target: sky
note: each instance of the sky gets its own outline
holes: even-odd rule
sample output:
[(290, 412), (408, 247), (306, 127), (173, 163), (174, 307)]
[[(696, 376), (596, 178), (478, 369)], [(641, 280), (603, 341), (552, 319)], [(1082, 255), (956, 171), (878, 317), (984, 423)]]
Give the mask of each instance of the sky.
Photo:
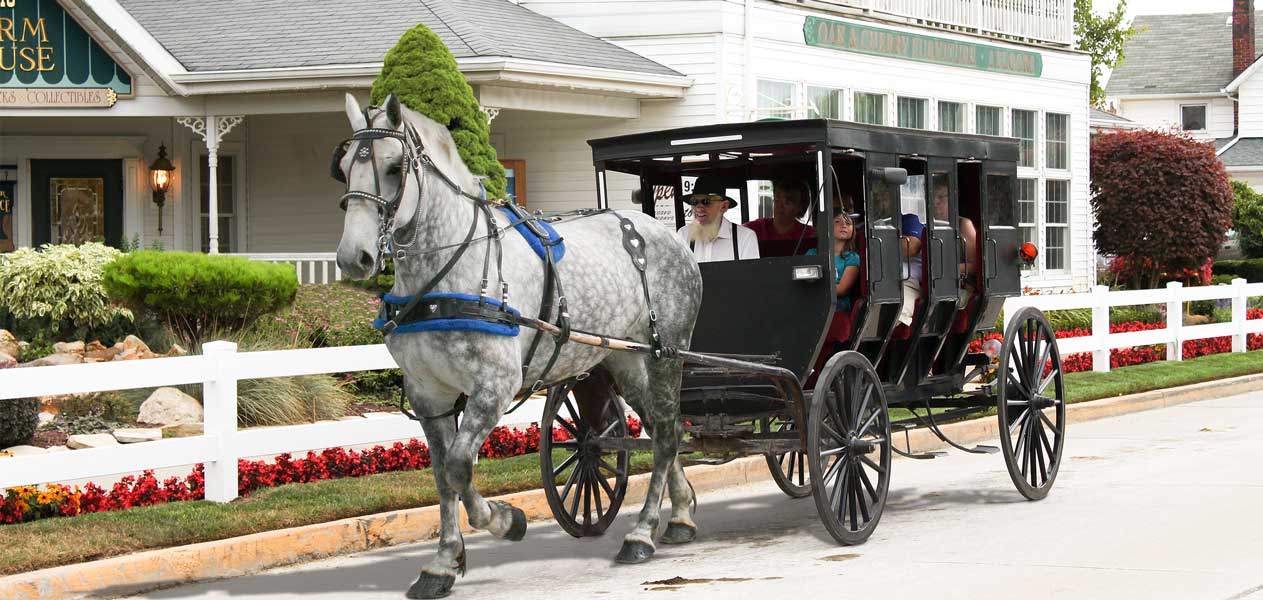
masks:
[[(1128, 0), (1127, 5), (1127, 17), (1149, 14), (1180, 14), (1214, 12), (1231, 12), (1232, 0)], [(1118, 5), (1118, 0), (1093, 0), (1093, 8), (1095, 12), (1102, 13), (1112, 10)], [(1263, 8), (1263, 1), (1256, 4), (1256, 9)]]

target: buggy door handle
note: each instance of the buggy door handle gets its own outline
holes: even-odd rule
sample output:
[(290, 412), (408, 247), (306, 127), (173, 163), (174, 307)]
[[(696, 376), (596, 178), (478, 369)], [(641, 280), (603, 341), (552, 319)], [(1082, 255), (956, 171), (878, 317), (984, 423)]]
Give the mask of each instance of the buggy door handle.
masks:
[[(882, 241), (880, 237), (874, 235), (873, 240), (874, 244), (871, 248), (876, 251), (878, 269), (876, 269), (878, 277), (872, 279), (872, 283), (878, 283), (884, 279), (884, 263), (882, 249)], [(870, 267), (870, 274), (872, 270)]]
[(935, 281), (942, 279), (943, 277), (945, 257), (945, 243), (941, 237), (934, 235), (931, 239), (935, 242), (937, 242), (939, 247), (939, 260), (935, 261), (933, 255), (930, 256), (931, 260), (935, 263), (936, 271), (934, 278)]
[[(986, 242), (991, 249), (990, 255), (991, 259), (990, 264), (987, 259), (986, 252), (984, 251), (983, 263), (984, 269), (984, 279), (988, 280), (993, 279), (996, 275), (996, 263), (998, 255), (998, 244), (994, 238), (987, 238)], [(990, 270), (987, 268), (989, 263), (991, 266)]]

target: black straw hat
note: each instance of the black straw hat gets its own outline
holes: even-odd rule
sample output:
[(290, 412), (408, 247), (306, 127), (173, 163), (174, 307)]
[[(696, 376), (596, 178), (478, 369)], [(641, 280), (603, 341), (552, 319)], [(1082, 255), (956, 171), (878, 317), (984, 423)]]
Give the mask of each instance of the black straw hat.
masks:
[[(706, 174), (698, 177), (689, 196), (698, 195), (717, 195), (726, 199), (730, 204), (730, 208), (735, 207), (739, 205), (738, 201), (727, 195), (727, 187), (723, 180), (718, 175)], [(686, 203), (690, 203), (686, 197)]]

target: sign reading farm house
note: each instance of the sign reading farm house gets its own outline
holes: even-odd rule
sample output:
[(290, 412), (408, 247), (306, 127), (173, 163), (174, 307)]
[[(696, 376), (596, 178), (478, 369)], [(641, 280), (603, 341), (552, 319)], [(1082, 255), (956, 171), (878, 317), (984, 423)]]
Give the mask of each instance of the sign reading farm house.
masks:
[(807, 45), (866, 54), (1025, 76), (1040, 77), (1042, 70), (1042, 56), (1036, 52), (1022, 51), (910, 33), (808, 16), (804, 25), (804, 40)]
[(55, 0), (0, 0), (0, 108), (31, 107), (105, 107), (113, 105), (118, 96), (132, 94), (132, 83), (129, 75), (111, 57)]

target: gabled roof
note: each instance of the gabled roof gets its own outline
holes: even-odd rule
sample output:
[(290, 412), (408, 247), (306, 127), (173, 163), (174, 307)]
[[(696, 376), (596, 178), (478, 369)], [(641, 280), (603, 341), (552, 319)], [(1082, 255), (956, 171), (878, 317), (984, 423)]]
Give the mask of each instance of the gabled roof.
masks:
[(1263, 138), (1241, 138), (1234, 144), (1222, 152), (1219, 157), (1226, 167), (1256, 166), (1263, 166)]
[(213, 2), (172, 2), (168, 0), (117, 0), (122, 7), (190, 72), (231, 71), (382, 63), (385, 54), (406, 30), (421, 22), (437, 33), (457, 58), (502, 57), (678, 77), (680, 73), (625, 49), (582, 32), (506, 0), (217, 0)]
[(1121, 116), (1098, 109), (1094, 107), (1091, 107), (1089, 116), (1090, 120), (1096, 120), (1123, 123), (1134, 123), (1134, 122)]
[[(1124, 62), (1112, 72), (1106, 90), (1106, 95), (1116, 97), (1142, 95), (1217, 93), (1232, 81), (1232, 30), (1230, 12), (1177, 15), (1142, 15), (1135, 18), (1132, 25), (1139, 31), (1124, 45)], [(1255, 27), (1256, 58), (1263, 50), (1263, 27)], [(1260, 12), (1256, 12), (1256, 23), (1260, 22)]]

